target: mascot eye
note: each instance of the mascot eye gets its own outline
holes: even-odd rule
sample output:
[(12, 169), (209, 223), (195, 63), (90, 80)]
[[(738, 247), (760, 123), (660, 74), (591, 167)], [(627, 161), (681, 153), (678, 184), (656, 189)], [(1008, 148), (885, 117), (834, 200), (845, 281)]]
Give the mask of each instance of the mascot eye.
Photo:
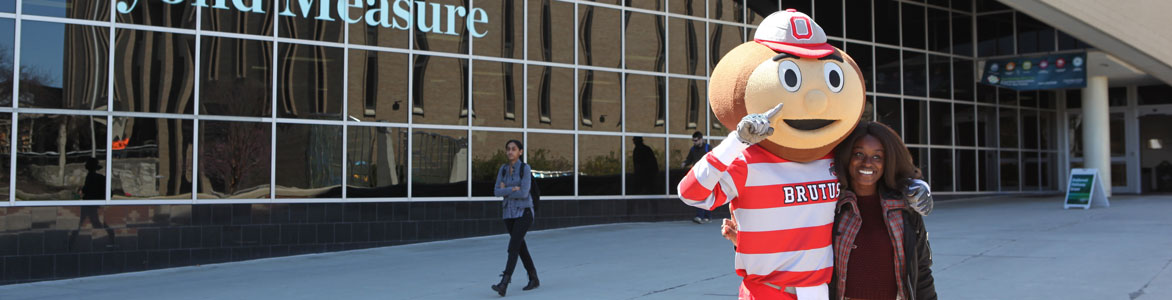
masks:
[(841, 67), (835, 63), (831, 62), (827, 62), (824, 66), (823, 71), (825, 80), (827, 85), (832, 92), (837, 93), (841, 91), (843, 87), (843, 76)]
[(779, 65), (778, 69), (780, 81), (785, 89), (790, 92), (795, 92), (801, 87), (802, 76), (799, 67), (793, 61), (787, 60), (783, 60)]

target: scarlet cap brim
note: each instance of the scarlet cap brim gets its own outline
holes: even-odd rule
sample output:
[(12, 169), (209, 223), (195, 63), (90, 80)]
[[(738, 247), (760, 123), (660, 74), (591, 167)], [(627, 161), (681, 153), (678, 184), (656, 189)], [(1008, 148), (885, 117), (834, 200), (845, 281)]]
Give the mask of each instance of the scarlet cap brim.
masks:
[(755, 42), (763, 45), (777, 52), (781, 52), (790, 54), (804, 58), (820, 58), (834, 53), (836, 50), (833, 46), (827, 43), (815, 44), (793, 44), (770, 41), (766, 40), (756, 39)]

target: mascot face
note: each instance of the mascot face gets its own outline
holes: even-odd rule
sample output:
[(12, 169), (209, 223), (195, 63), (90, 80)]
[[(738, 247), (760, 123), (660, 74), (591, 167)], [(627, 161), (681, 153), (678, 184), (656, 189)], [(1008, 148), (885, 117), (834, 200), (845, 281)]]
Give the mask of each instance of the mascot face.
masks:
[(775, 133), (759, 145), (782, 158), (794, 161), (810, 161), (824, 157), (852, 131), (857, 124), (865, 106), (865, 88), (860, 70), (852, 59), (843, 52), (825, 43), (824, 33), (807, 15), (791, 10), (772, 14), (763, 21), (753, 41), (741, 45), (729, 52), (718, 64), (712, 74), (709, 98), (715, 113), (725, 127), (734, 128), (743, 116), (750, 113), (763, 113), (783, 102), (780, 121), (773, 123)]

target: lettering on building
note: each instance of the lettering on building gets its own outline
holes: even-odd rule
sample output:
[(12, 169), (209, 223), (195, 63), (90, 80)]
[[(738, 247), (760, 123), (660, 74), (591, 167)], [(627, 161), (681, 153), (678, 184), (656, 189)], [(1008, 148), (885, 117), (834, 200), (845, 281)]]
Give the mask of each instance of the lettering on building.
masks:
[[(335, 21), (340, 20), (350, 24), (364, 22), (368, 25), (407, 30), (414, 26), (421, 32), (451, 35), (460, 35), (455, 30), (457, 21), (463, 22), (471, 35), (477, 38), (485, 36), (488, 32), (477, 29), (477, 24), (484, 24), (489, 21), (487, 13), (483, 8), (468, 8), (461, 6), (405, 0), (279, 0), (284, 2), (285, 9), (279, 12), (280, 16), (310, 18), (323, 21)], [(235, 10), (246, 13), (264, 13), (262, 5), (265, 0), (159, 0), (167, 4), (178, 5), (188, 1), (195, 7), (229, 10)], [(132, 12), (141, 0), (118, 0), (116, 7), (119, 13), (126, 14)], [(366, 9), (365, 13), (351, 14), (353, 8)], [(311, 9), (315, 4), (319, 7), (316, 15), (311, 15)], [(298, 4), (300, 9), (294, 10), (290, 2)], [(411, 15), (413, 7), (415, 14)]]

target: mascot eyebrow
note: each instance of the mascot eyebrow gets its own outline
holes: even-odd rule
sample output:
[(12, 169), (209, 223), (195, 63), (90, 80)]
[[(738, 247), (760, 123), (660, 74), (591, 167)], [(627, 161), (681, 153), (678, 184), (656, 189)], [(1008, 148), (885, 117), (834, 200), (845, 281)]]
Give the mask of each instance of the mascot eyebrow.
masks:
[[(844, 63), (843, 58), (836, 52), (820, 58), (817, 60), (834, 60), (840, 63)], [(771, 59), (774, 61), (779, 61), (779, 60), (792, 57), (793, 58), (800, 58), (796, 56), (788, 53), (783, 52), (778, 54)]]

